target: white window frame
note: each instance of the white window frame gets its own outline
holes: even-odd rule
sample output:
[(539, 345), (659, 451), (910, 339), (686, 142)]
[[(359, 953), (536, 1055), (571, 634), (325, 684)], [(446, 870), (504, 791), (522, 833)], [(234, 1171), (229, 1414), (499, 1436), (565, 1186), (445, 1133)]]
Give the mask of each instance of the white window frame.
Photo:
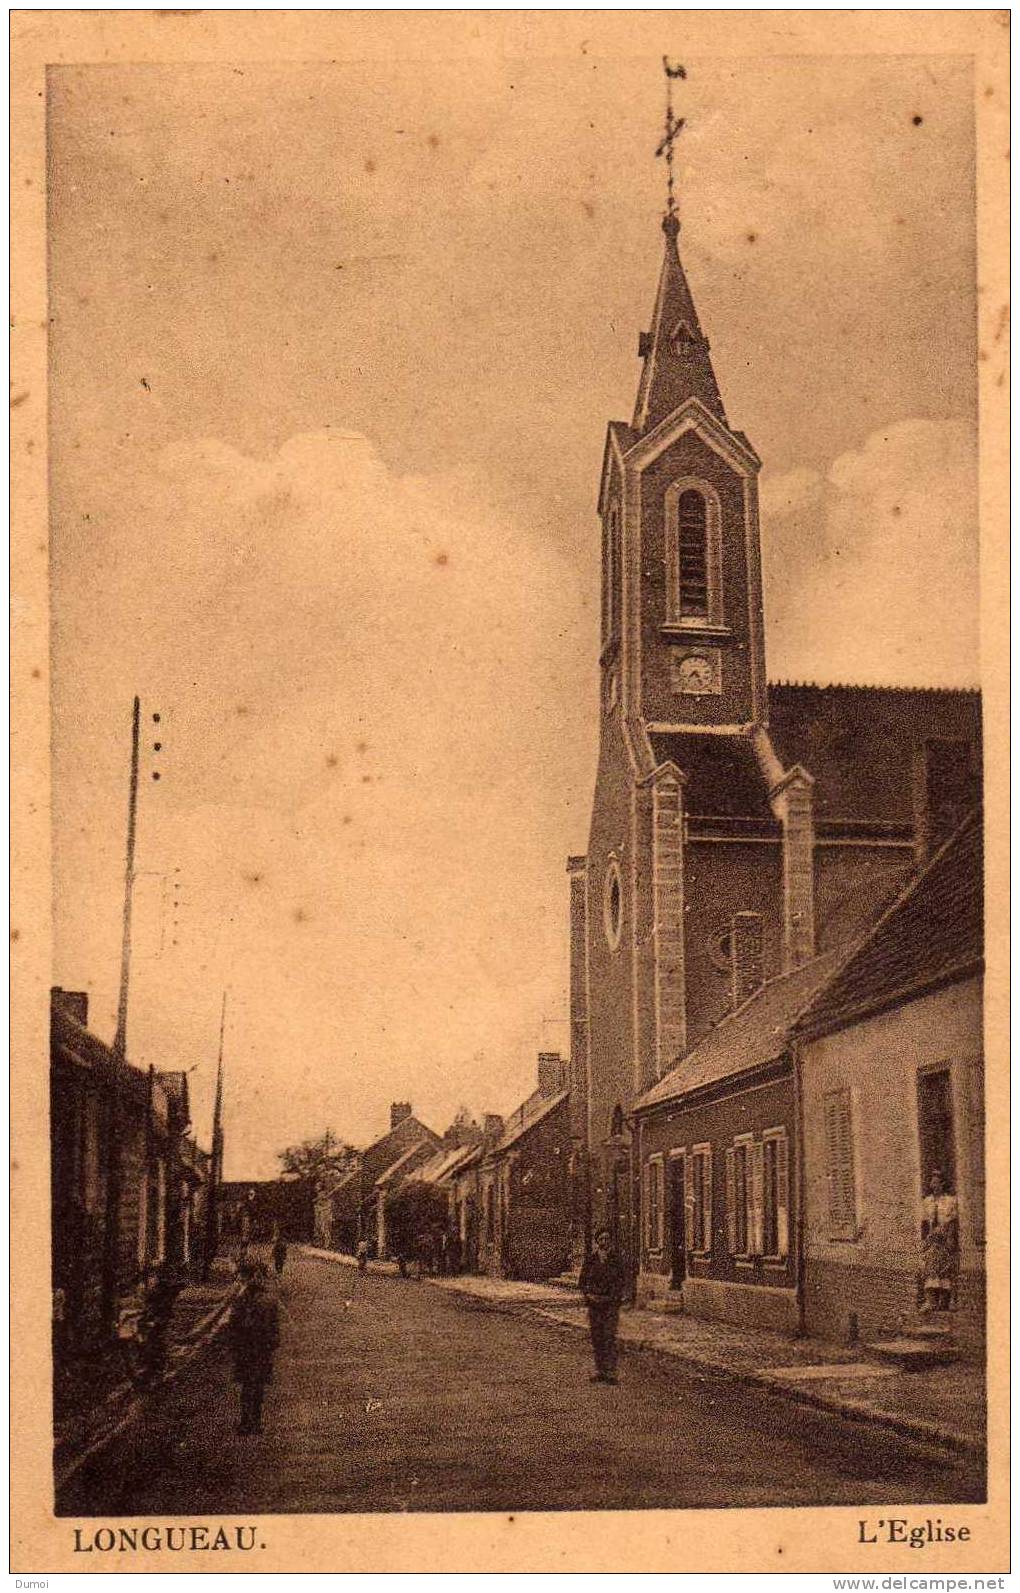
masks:
[[(727, 1153), (732, 1152), (734, 1174), (733, 1187), (734, 1207), (731, 1220), (729, 1205), (729, 1176), (727, 1172), (727, 1236), (733, 1234), (733, 1248), (728, 1251), (738, 1262), (747, 1262), (753, 1258), (752, 1242), (754, 1225), (753, 1212), (753, 1152), (754, 1136), (750, 1132), (735, 1137)], [(743, 1215), (744, 1243), (743, 1248), (736, 1248), (739, 1226), (737, 1219), (735, 1166), (737, 1151), (745, 1152), (745, 1172), (743, 1190)]]
[[(670, 628), (689, 630), (718, 628), (724, 624), (721, 547), (721, 505), (717, 492), (708, 482), (696, 477), (684, 477), (672, 483), (666, 492), (664, 503), (665, 532), (666, 588), (665, 624)], [(697, 491), (704, 500), (706, 508), (706, 547), (707, 615), (682, 615), (682, 596), (680, 586), (679, 545), (679, 500), (688, 491)]]
[[(785, 1263), (790, 1253), (790, 1172), (789, 1137), (785, 1125), (778, 1125), (762, 1131), (763, 1147), (770, 1143), (776, 1144), (776, 1181), (777, 1207), (775, 1215), (776, 1247), (775, 1251), (763, 1252), (763, 1258), (766, 1262)], [(763, 1198), (763, 1238), (767, 1213)]]
[(660, 1254), (663, 1248), (665, 1227), (664, 1216), (665, 1181), (664, 1158), (660, 1152), (649, 1156), (646, 1162), (646, 1248), (649, 1253)]
[[(713, 1192), (713, 1147), (711, 1142), (702, 1142), (693, 1145), (688, 1153), (688, 1162), (685, 1168), (685, 1238), (687, 1251), (694, 1259), (707, 1260), (712, 1256), (714, 1235), (713, 1230), (714, 1205)], [(699, 1214), (695, 1201), (695, 1167), (700, 1159), (702, 1165), (701, 1182), (701, 1209)], [(695, 1245), (696, 1223), (699, 1218), (703, 1229), (701, 1237), (705, 1242), (701, 1245)]]

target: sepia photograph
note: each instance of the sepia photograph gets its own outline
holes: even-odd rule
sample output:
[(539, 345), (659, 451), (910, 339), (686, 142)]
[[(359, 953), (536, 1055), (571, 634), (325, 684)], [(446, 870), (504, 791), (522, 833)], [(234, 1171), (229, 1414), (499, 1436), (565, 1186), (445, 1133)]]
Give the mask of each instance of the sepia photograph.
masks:
[[(47, 750), (49, 950), (28, 996), (50, 1043), (30, 1149), (49, 1196), (32, 1262), (53, 1385), (30, 1395), (48, 1471), (37, 1498), (65, 1571), (267, 1569), (273, 1518), (394, 1517), (636, 1514), (724, 1539), (728, 1521), (843, 1506), (838, 1546), (883, 1570), (960, 1550), (988, 1514), (989, 1261), (1008, 1186), (986, 1182), (985, 743), (1004, 676), (989, 676), (981, 415), (1004, 412), (1009, 310), (989, 302), (982, 264), (978, 110), (999, 93), (1009, 37), (992, 12), (971, 13), (999, 75), (918, 12), (864, 50), (802, 14), (626, 13), (296, 13), (275, 52), (259, 14), (135, 13), (79, 51), (59, 21), (30, 92), (39, 129), (38, 206), (46, 399), (31, 439), (45, 454), (45, 642), (32, 709)], [(312, 1520), (290, 1537), (292, 1570), (321, 1569)], [(419, 1569), (457, 1569), (434, 1540)]]

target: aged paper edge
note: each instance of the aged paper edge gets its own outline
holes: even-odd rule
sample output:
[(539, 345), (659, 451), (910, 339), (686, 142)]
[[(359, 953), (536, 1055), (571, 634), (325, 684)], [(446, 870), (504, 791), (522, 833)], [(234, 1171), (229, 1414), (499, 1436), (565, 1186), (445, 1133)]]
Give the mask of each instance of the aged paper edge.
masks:
[[(927, 1549), (923, 1565), (908, 1547), (884, 1547), (880, 1564), (856, 1541), (856, 1507), (710, 1511), (262, 1517), (259, 1556), (139, 1553), (94, 1566), (101, 1571), (779, 1571), (990, 1574), (1008, 1570), (1008, 1189), (1008, 411), (1005, 340), (995, 341), (995, 326), (1008, 297), (1008, 11), (730, 12), (684, 12), (685, 49), (705, 56), (950, 54), (974, 61), (977, 166), (982, 664), (986, 752), (987, 908), (986, 1050), (987, 1054), (989, 1343), (989, 1496), (987, 1504), (953, 1506), (953, 1519), (971, 1526), (971, 1542)], [(73, 1550), (73, 1522), (52, 1514), (49, 1328), (49, 1184), (46, 1146), (48, 1010), (51, 961), (49, 806), (45, 70), (48, 64), (384, 58), (396, 50), (422, 59), (562, 56), (575, 52), (661, 56), (662, 15), (649, 12), (151, 12), (15, 11), (12, 15), (12, 392), (24, 396), (12, 410), (12, 665), (13, 807), (12, 894), (12, 1487), (11, 1572), (39, 1574), (88, 1570)], [(910, 1513), (923, 1517), (925, 1501), (914, 1501)]]

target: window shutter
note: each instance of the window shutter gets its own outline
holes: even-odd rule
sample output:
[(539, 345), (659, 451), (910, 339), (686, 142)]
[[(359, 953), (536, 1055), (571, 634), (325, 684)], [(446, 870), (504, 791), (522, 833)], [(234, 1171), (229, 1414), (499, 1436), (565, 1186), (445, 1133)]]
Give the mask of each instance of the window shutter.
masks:
[(787, 1137), (785, 1133), (776, 1139), (776, 1181), (777, 1211), (776, 1216), (777, 1254), (785, 1258), (789, 1253), (789, 1162)]
[(655, 1172), (656, 1190), (657, 1194), (656, 1203), (656, 1247), (662, 1250), (664, 1242), (665, 1198), (665, 1164), (661, 1159), (656, 1165)]
[(727, 1247), (729, 1255), (735, 1255), (737, 1246), (736, 1174), (735, 1170), (735, 1147), (726, 1147), (725, 1156), (726, 1203), (727, 1235)]
[(825, 1127), (830, 1233), (833, 1238), (854, 1238), (856, 1231), (856, 1199), (853, 1160), (853, 1139), (850, 1092), (844, 1089), (829, 1092), (825, 1098)]
[(760, 1141), (752, 1145), (752, 1218), (749, 1251), (755, 1255), (761, 1255), (763, 1246), (764, 1226), (764, 1146)]
[(839, 1163), (838, 1150), (838, 1092), (827, 1093), (824, 1100), (826, 1169), (830, 1233), (837, 1233), (841, 1225), (839, 1205), (838, 1170)]
[(713, 1221), (713, 1155), (711, 1149), (703, 1153), (702, 1210), (703, 1251), (711, 1252), (714, 1246)]
[(694, 1184), (693, 1170), (695, 1159), (694, 1155), (687, 1154), (684, 1159), (685, 1165), (684, 1194), (685, 1247), (689, 1251), (696, 1250)]

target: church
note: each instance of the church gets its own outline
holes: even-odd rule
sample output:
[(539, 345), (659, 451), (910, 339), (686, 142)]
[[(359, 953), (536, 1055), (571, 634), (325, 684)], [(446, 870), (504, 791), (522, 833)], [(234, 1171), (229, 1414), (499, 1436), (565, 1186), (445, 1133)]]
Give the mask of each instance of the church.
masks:
[(663, 222), (664, 250), (650, 327), (637, 340), (641, 371), (632, 418), (608, 423), (598, 500), (601, 529), (601, 621), (598, 761), (586, 856), (570, 858), (572, 1099), (577, 1166), (587, 1202), (587, 1226), (610, 1225), (639, 1296), (683, 1294), (684, 1308), (779, 1327), (795, 1327), (798, 1265), (794, 1213), (799, 1147), (796, 1069), (784, 1036), (851, 948), (974, 807), (980, 787), (981, 698), (976, 691), (775, 682), (768, 678), (758, 504), (759, 457), (748, 435), (731, 423), (680, 256), (680, 225), (671, 197)]

